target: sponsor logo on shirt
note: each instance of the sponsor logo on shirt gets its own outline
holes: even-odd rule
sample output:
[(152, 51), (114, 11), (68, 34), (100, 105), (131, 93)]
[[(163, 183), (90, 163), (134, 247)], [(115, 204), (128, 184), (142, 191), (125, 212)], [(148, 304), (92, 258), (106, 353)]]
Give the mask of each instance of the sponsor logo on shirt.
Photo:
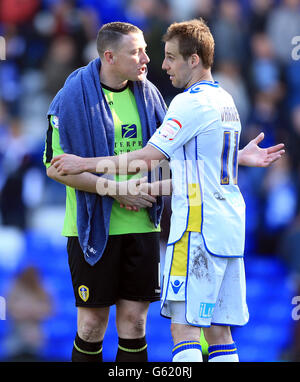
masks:
[(122, 128), (122, 138), (137, 138), (137, 126), (135, 124), (129, 125), (130, 124), (125, 124), (121, 126)]
[(181, 284), (179, 280), (176, 280), (172, 283), (171, 281), (171, 285), (174, 292), (176, 294), (178, 293), (180, 289), (184, 282), (181, 282)]

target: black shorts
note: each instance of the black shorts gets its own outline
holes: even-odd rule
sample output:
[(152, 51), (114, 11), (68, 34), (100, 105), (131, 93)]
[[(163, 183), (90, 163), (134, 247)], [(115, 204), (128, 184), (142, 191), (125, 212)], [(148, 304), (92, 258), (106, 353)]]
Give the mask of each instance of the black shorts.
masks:
[(102, 307), (114, 305), (118, 299), (125, 299), (137, 301), (147, 301), (151, 302), (160, 300), (160, 255), (159, 232), (116, 235), (109, 236), (106, 248), (100, 260), (93, 266), (89, 265), (84, 259), (84, 255), (79, 244), (78, 237), (69, 237), (67, 245), (69, 264), (76, 303), (76, 306), (85, 307)]

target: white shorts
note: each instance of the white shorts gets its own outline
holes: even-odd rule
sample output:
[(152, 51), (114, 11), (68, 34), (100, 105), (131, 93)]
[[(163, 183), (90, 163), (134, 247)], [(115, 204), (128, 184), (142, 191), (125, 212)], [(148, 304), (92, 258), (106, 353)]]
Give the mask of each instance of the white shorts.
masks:
[[(161, 308), (161, 314), (166, 317), (172, 318), (174, 322), (203, 327), (208, 327), (213, 324), (217, 325), (242, 326), (248, 322), (249, 316), (246, 300), (245, 272), (243, 258), (218, 257), (210, 254), (205, 247), (202, 235), (198, 232), (185, 232), (180, 241), (167, 247), (165, 262)], [(176, 304), (172, 306), (173, 301), (184, 301), (186, 304)], [(178, 311), (178, 305), (184, 307), (184, 313)]]

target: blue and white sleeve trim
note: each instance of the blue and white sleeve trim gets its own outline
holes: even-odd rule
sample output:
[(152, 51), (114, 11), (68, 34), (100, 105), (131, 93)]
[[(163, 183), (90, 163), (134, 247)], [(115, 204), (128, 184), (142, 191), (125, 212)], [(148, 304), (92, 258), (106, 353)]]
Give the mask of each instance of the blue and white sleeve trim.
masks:
[(169, 159), (170, 159), (169, 153), (168, 155), (165, 151), (155, 144), (149, 141), (148, 140), (148, 144), (152, 145), (154, 147), (164, 154), (168, 160)]

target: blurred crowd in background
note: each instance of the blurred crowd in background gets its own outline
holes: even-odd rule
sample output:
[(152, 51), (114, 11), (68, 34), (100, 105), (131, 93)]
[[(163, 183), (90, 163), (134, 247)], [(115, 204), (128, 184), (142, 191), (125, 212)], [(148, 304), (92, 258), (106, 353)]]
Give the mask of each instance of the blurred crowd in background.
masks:
[[(143, 29), (147, 45), (147, 52), (151, 60), (148, 66), (148, 78), (158, 87), (168, 104), (178, 91), (172, 87), (168, 77), (161, 69), (164, 47), (160, 39), (171, 22), (203, 16), (211, 29), (215, 39), (215, 63), (213, 69), (213, 76), (223, 88), (231, 93), (236, 103), (243, 127), (240, 144), (241, 148), (262, 131), (266, 134), (262, 147), (284, 142), (286, 146), (286, 155), (269, 169), (239, 168), (239, 184), (245, 199), (247, 208), (246, 256), (254, 253), (283, 259), (296, 283), (300, 280), (300, 211), (299, 206), (300, 170), (300, 49), (294, 43), (293, 37), (300, 36), (300, 0), (100, 0), (0, 0), (0, 36), (4, 36), (6, 60), (0, 61), (0, 226), (13, 227), (23, 232), (35, 228), (44, 228), (59, 235), (57, 227), (62, 224), (65, 195), (64, 187), (47, 178), (42, 161), (47, 123), (46, 113), (52, 98), (63, 85), (66, 78), (73, 70), (97, 57), (95, 39), (101, 24), (113, 21), (128, 21)], [(36, 286), (34, 271), (29, 269), (28, 274), (22, 276), (24, 281)], [(166, 218), (163, 223), (162, 239), (166, 238), (168, 228)], [(38, 313), (42, 316), (51, 308), (47, 305)], [(36, 291), (43, 301), (43, 292)], [(2, 236), (0, 246), (7, 240)], [(47, 211), (47, 218), (40, 212)]]

